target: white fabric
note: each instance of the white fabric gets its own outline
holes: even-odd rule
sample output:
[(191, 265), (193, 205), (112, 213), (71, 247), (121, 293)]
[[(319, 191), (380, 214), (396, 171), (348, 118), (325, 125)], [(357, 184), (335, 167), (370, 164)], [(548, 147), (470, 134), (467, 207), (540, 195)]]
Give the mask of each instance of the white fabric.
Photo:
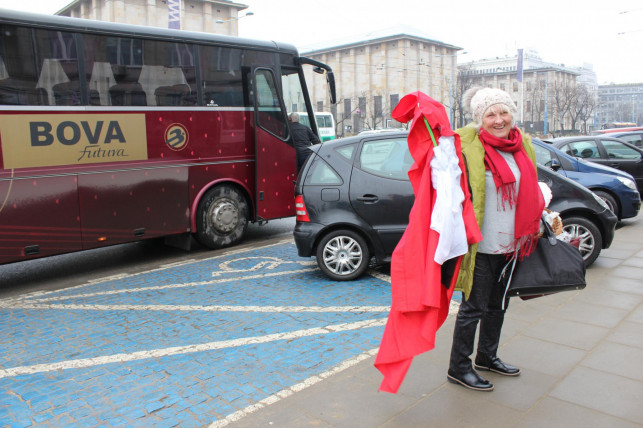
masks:
[(440, 234), (434, 258), (436, 263), (441, 264), (452, 258), (463, 255), (467, 252), (468, 246), (464, 222), (462, 214), (463, 208), (464, 194), (460, 186), (461, 174), (454, 142), (454, 137), (440, 137), (438, 144), (434, 149), (434, 158), (430, 161), (432, 185), (436, 192), (436, 199), (431, 218), (431, 228)]
[(539, 181), (538, 183), (545, 202), (545, 207), (548, 207), (551, 201), (552, 197), (552, 193), (551, 189), (546, 183), (542, 182)]

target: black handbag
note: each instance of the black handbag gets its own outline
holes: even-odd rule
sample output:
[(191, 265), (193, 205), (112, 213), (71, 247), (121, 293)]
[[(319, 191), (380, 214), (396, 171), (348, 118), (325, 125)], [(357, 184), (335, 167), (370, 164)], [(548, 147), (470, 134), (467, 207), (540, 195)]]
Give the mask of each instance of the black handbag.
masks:
[(500, 279), (505, 286), (505, 297), (536, 297), (565, 291), (582, 289), (586, 286), (584, 261), (579, 249), (570, 244), (557, 239), (548, 222), (543, 219), (545, 229), (543, 235), (538, 241), (535, 250), (521, 261), (517, 261), (516, 257), (510, 260), (502, 271)]

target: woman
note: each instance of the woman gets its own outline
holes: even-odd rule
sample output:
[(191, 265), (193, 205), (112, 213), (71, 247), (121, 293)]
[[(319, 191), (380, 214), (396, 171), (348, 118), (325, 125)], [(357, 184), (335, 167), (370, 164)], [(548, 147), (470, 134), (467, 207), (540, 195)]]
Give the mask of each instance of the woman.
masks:
[(464, 256), (456, 287), (463, 291), (464, 297), (457, 316), (448, 373), (448, 380), (474, 390), (489, 391), (493, 389), (493, 385), (474, 370), (471, 359), (477, 326), (480, 321), (480, 330), (475, 365), (475, 369), (489, 371), (509, 376), (518, 376), (521, 370), (504, 362), (497, 356), (498, 346), (507, 302), (503, 302), (504, 290), (498, 279), (503, 266), (515, 255), (521, 258), (532, 251), (536, 243), (544, 202), (538, 183), (534, 148), (529, 137), (514, 126), (514, 115), (516, 108), (509, 94), (499, 89), (485, 88), (472, 88), (464, 94), (463, 102), (473, 113), (474, 123), (456, 131), (461, 137), (462, 152), (465, 159), (476, 219), (481, 230), (483, 239), (480, 243), (470, 246), (468, 253)]

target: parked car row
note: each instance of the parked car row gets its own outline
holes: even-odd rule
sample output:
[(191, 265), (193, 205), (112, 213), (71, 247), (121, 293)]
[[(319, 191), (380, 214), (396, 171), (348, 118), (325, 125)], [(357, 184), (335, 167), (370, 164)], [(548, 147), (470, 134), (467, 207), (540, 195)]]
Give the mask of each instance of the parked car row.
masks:
[(549, 143), (544, 142), (538, 139), (532, 139), (538, 163), (562, 174), (589, 189), (606, 202), (610, 208), (617, 216), (619, 220), (637, 216), (640, 210), (641, 204), (640, 195), (633, 177), (629, 173), (566, 154)]
[(605, 135), (586, 136), (566, 137), (556, 138), (548, 142), (565, 153), (569, 155), (589, 161), (621, 170), (626, 172), (632, 175), (636, 181), (639, 192), (643, 189), (643, 149), (614, 137), (614, 133), (610, 133), (609, 137)]
[[(312, 146), (313, 154), (309, 157), (298, 178), (295, 189), (297, 214), (294, 236), (299, 255), (303, 257), (315, 256), (320, 269), (333, 280), (351, 280), (363, 275), (371, 262), (382, 263), (389, 262), (393, 251), (407, 226), (409, 214), (414, 201), (413, 190), (407, 174), (413, 160), (408, 150), (406, 132), (388, 132), (384, 133), (367, 133)], [(539, 161), (550, 165), (538, 167), (539, 180), (546, 182), (552, 189), (553, 197), (549, 208), (561, 214), (565, 230), (580, 241), (580, 250), (587, 266), (594, 262), (602, 249), (609, 247), (613, 239), (617, 217), (606, 202), (606, 195), (618, 195), (618, 202), (614, 201), (613, 208), (618, 207), (621, 216), (638, 212), (640, 201), (623, 207), (628, 197), (635, 199), (630, 183), (630, 196), (624, 189), (615, 189), (620, 186), (628, 188), (628, 175), (590, 172), (584, 175), (606, 175), (613, 183), (604, 187), (605, 195), (599, 196), (566, 176), (578, 177), (586, 165), (568, 166), (575, 160), (556, 150), (549, 157), (541, 151)], [(539, 147), (549, 148), (550, 145), (540, 142)]]

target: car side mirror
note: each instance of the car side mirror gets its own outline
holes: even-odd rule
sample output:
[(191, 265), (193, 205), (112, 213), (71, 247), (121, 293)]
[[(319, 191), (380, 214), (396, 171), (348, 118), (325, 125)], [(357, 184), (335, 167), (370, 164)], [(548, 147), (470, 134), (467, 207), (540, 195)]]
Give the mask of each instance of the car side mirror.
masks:
[(561, 162), (557, 159), (552, 159), (550, 168), (555, 171), (557, 172), (562, 166)]

